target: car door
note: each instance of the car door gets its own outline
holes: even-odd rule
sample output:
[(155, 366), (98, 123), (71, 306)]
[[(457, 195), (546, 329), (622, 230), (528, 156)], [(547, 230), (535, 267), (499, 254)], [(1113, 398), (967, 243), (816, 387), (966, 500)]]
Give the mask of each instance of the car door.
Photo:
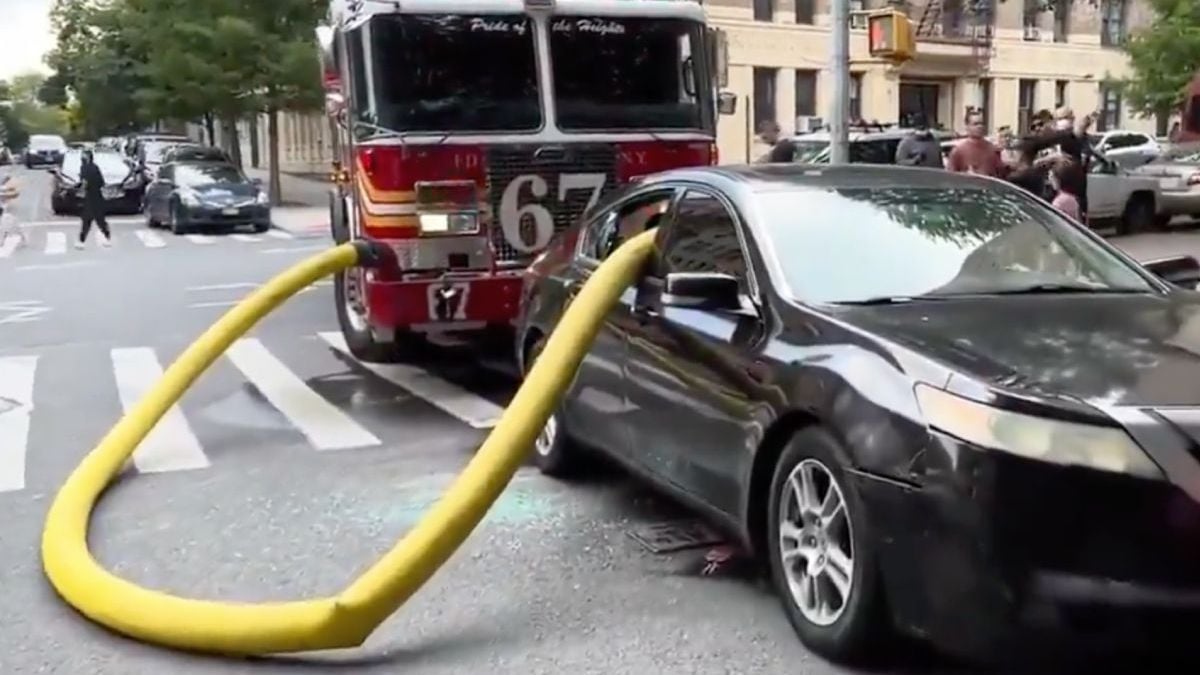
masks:
[[(632, 323), (633, 289), (627, 289), (605, 320), (583, 361), (563, 406), (563, 417), (573, 436), (619, 457), (628, 458), (630, 451), (627, 419), (630, 409), (626, 398), (623, 367), (626, 359), (626, 333)], [(572, 270), (564, 281), (568, 295), (573, 296), (605, 259), (624, 241), (656, 224), (668, 211), (677, 191), (674, 187), (667, 186), (633, 192), (626, 198), (595, 216), (584, 228)]]
[(1088, 214), (1089, 219), (1113, 218), (1121, 215), (1124, 208), (1124, 199), (1126, 191), (1121, 183), (1122, 178), (1116, 165), (1111, 162), (1096, 158), (1090, 165), (1087, 180)]
[(147, 185), (145, 196), (146, 211), (149, 216), (159, 222), (168, 222), (170, 217), (169, 210), (170, 197), (174, 189), (174, 165), (164, 165), (157, 176)]
[[(766, 330), (757, 301), (757, 286), (748, 264), (741, 224), (731, 203), (712, 189), (690, 186), (679, 200), (670, 222), (659, 233), (659, 257), (639, 282), (628, 335), (626, 385), (631, 407), (632, 446), (636, 460), (652, 473), (730, 516), (738, 512), (742, 468), (762, 438), (761, 416), (756, 414), (754, 379), (759, 371), (754, 355), (764, 342)], [(743, 301), (739, 311), (699, 309), (675, 304), (665, 292), (667, 276), (674, 272), (718, 272), (737, 278)]]

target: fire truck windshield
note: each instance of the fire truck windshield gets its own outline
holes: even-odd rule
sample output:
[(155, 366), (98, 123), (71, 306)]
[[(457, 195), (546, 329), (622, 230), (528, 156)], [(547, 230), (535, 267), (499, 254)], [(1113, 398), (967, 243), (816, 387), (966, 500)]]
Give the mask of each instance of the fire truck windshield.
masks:
[(465, 15), (396, 14), (377, 17), (370, 25), (375, 101), (371, 123), (404, 132), (534, 130), (542, 126), (533, 24), (527, 17), (502, 15), (473, 16)]
[(713, 125), (712, 102), (713, 94), (708, 83), (708, 69), (703, 47), (703, 26), (695, 22), (675, 19), (590, 17), (555, 17), (550, 26), (550, 46), (558, 123), (563, 130), (652, 129), (709, 130)]

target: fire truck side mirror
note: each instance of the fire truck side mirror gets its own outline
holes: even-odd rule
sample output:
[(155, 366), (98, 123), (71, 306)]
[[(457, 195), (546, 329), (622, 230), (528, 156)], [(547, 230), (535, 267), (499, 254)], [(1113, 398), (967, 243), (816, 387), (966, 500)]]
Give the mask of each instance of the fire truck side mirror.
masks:
[(716, 88), (724, 88), (728, 86), (729, 65), (728, 52), (728, 37), (724, 30), (711, 28), (708, 31), (708, 41), (712, 71), (716, 79)]
[(732, 115), (736, 113), (738, 96), (734, 93), (725, 91), (718, 94), (718, 112), (722, 115)]

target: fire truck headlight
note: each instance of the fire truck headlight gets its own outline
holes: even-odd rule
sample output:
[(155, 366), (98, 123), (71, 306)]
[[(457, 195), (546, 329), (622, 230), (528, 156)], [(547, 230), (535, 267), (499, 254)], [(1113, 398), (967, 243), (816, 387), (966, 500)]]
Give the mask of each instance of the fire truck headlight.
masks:
[(424, 235), (451, 235), (474, 234), (479, 232), (479, 222), (475, 213), (419, 214), (420, 231)]

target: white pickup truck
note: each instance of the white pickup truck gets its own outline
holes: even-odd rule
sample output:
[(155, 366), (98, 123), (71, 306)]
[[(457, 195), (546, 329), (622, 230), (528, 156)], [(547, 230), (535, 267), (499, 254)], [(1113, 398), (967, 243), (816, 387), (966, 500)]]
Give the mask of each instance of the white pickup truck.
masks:
[(1088, 217), (1092, 225), (1109, 224), (1114, 226), (1118, 234), (1124, 234), (1145, 231), (1163, 226), (1169, 218), (1163, 212), (1161, 187), (1159, 181), (1152, 177), (1132, 173), (1113, 162), (1099, 157), (1094, 157), (1090, 164), (1088, 179)]

